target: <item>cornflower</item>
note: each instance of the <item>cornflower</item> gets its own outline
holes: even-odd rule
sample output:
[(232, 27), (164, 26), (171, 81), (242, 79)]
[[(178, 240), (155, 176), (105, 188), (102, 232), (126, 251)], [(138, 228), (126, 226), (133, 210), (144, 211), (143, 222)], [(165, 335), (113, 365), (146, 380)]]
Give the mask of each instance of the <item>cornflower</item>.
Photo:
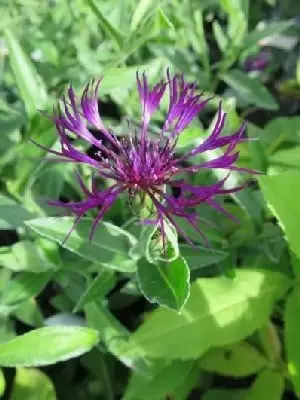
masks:
[[(245, 123), (233, 134), (222, 135), (227, 114), (223, 111), (220, 103), (214, 125), (210, 135), (192, 149), (179, 156), (175, 152), (179, 136), (211, 99), (203, 99), (203, 95), (197, 93), (196, 83), (187, 83), (182, 75), (171, 76), (167, 70), (167, 79), (159, 82), (151, 89), (145, 74), (140, 77), (137, 72), (137, 85), (141, 106), (141, 126), (120, 139), (111, 129), (105, 127), (98, 108), (98, 91), (101, 85), (101, 80), (93, 80), (86, 85), (79, 99), (71, 86), (51, 117), (56, 127), (61, 147), (60, 151), (43, 148), (65, 161), (89, 165), (94, 169), (98, 177), (109, 180), (113, 184), (102, 190), (98, 190), (94, 176), (91, 189), (87, 187), (79, 175), (78, 180), (85, 198), (80, 201), (66, 203), (59, 201), (50, 201), (49, 204), (70, 210), (75, 216), (74, 225), (67, 237), (85, 214), (92, 209), (96, 209), (97, 213), (91, 227), (90, 240), (98, 224), (120, 195), (126, 191), (133, 200), (137, 195), (151, 203), (154, 213), (146, 215), (140, 214), (140, 223), (145, 224), (157, 224), (165, 247), (166, 240), (165, 223), (169, 223), (192, 245), (191, 240), (179, 226), (178, 219), (186, 220), (205, 240), (205, 236), (199, 226), (199, 216), (195, 208), (204, 203), (234, 219), (216, 200), (217, 196), (233, 193), (242, 189), (244, 185), (228, 189), (225, 185), (231, 171), (256, 172), (235, 165), (239, 155), (237, 145), (245, 140)], [(228, 171), (227, 175), (217, 182), (209, 185), (194, 185), (181, 178), (187, 173), (197, 174), (201, 170), (223, 169)], [(152, 115), (158, 109), (162, 99), (168, 91), (169, 101), (165, 118), (157, 138), (150, 137), (149, 128)], [(76, 148), (70, 139), (69, 133), (87, 142), (97, 150), (94, 158)], [(212, 160), (194, 163), (192, 159), (206, 152), (224, 147), (224, 152)], [(97, 139), (91, 129), (101, 132), (103, 140)], [(172, 188), (177, 188), (178, 196), (173, 195)]]

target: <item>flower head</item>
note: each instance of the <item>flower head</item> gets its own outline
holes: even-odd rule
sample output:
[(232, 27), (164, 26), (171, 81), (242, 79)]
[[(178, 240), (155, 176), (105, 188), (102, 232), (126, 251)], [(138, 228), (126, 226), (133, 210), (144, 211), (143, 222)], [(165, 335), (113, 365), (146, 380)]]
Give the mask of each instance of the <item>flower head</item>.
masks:
[(245, 70), (249, 72), (252, 71), (263, 71), (267, 68), (270, 63), (270, 55), (267, 51), (263, 50), (258, 53), (258, 54), (250, 56), (246, 59), (244, 66)]
[[(102, 81), (92, 81), (86, 85), (81, 98), (77, 98), (72, 87), (68, 89), (67, 97), (62, 97), (62, 104), (55, 112), (53, 118), (59, 136), (61, 147), (61, 151), (47, 150), (51, 153), (60, 156), (63, 160), (87, 164), (94, 168), (98, 177), (109, 178), (112, 183), (110, 187), (99, 191), (94, 180), (90, 190), (78, 175), (78, 180), (85, 197), (82, 201), (65, 203), (51, 200), (50, 204), (71, 210), (76, 216), (75, 223), (91, 209), (97, 209), (97, 214), (91, 228), (90, 238), (99, 223), (118, 197), (124, 192), (129, 193), (129, 197), (134, 197), (138, 194), (143, 198), (147, 197), (155, 211), (152, 215), (140, 215), (143, 224), (157, 224), (165, 241), (165, 220), (174, 226), (180, 234), (190, 241), (178, 224), (178, 218), (186, 219), (201, 236), (204, 236), (198, 225), (198, 215), (194, 209), (204, 202), (218, 211), (228, 214), (216, 200), (219, 195), (223, 195), (240, 190), (242, 186), (228, 189), (224, 186), (231, 170), (248, 171), (235, 165), (239, 154), (235, 147), (245, 139), (245, 125), (230, 135), (222, 135), (226, 116), (220, 104), (212, 133), (202, 142), (182, 156), (175, 156), (176, 143), (180, 134), (205, 106), (209, 100), (204, 98), (197, 92), (195, 83), (187, 83), (182, 76), (170, 76), (168, 71), (167, 79), (150, 88), (145, 73), (140, 77), (137, 73), (137, 85), (141, 106), (141, 126), (134, 134), (128, 133), (125, 138), (119, 138), (111, 130), (106, 128), (101, 118), (98, 107), (98, 91)], [(195, 186), (181, 178), (186, 172), (197, 173), (204, 169), (224, 169), (228, 171), (228, 175), (216, 183), (206, 186)], [(152, 115), (158, 109), (163, 96), (168, 92), (169, 102), (167, 113), (159, 135), (154, 140), (149, 134), (149, 126)], [(97, 149), (97, 158), (82, 152), (75, 147), (69, 137), (69, 132), (88, 142)], [(192, 161), (194, 157), (202, 153), (224, 147), (224, 152), (213, 160), (196, 163)], [(92, 134), (91, 127), (101, 132), (103, 140), (99, 140)], [(180, 194), (175, 197), (172, 193), (172, 188), (177, 188)]]

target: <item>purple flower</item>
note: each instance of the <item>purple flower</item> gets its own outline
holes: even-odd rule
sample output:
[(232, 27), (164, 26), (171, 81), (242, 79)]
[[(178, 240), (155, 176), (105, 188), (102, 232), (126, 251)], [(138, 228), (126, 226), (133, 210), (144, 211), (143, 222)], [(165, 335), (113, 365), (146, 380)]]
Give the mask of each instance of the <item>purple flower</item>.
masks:
[(260, 53), (253, 56), (249, 56), (246, 60), (244, 66), (246, 71), (250, 72), (251, 71), (262, 71), (269, 65), (270, 61), (270, 57), (268, 52), (266, 51), (261, 51)]
[[(90, 238), (92, 238), (95, 228), (116, 200), (123, 192), (127, 192), (130, 198), (138, 196), (149, 199), (155, 211), (152, 215), (141, 217), (141, 223), (158, 225), (164, 243), (165, 239), (165, 224), (167, 219), (187, 241), (192, 242), (179, 226), (178, 219), (184, 219), (203, 237), (205, 237), (199, 227), (199, 218), (195, 208), (204, 202), (219, 212), (229, 215), (225, 209), (217, 202), (216, 198), (242, 189), (244, 185), (230, 189), (224, 188), (225, 183), (231, 171), (254, 172), (234, 165), (240, 155), (236, 148), (238, 144), (245, 140), (245, 125), (243, 124), (238, 131), (226, 136), (222, 135), (226, 116), (220, 104), (212, 133), (202, 142), (182, 156), (175, 156), (175, 147), (180, 134), (205, 106), (209, 99), (203, 99), (201, 94), (197, 94), (195, 83), (187, 83), (182, 76), (171, 77), (167, 71), (167, 79), (150, 88), (145, 74), (140, 77), (137, 73), (137, 85), (141, 106), (141, 124), (139, 129), (123, 138), (118, 138), (111, 130), (106, 128), (101, 118), (98, 108), (98, 91), (101, 81), (92, 81), (86, 86), (80, 99), (76, 97), (72, 87), (68, 88), (68, 96), (62, 98), (62, 106), (58, 106), (53, 117), (60, 140), (61, 151), (47, 149), (50, 153), (60, 156), (62, 160), (88, 164), (94, 168), (99, 178), (108, 178), (113, 182), (111, 186), (101, 191), (98, 190), (94, 179), (90, 190), (78, 175), (78, 180), (85, 197), (82, 201), (65, 203), (58, 201), (48, 202), (52, 205), (68, 209), (76, 215), (75, 224), (91, 209), (97, 209), (97, 214), (91, 228)], [(182, 178), (187, 172), (194, 173), (208, 169), (224, 169), (228, 171), (228, 175), (216, 183), (206, 186), (192, 185)], [(170, 93), (167, 113), (160, 133), (156, 139), (150, 138), (149, 126), (152, 115), (159, 107), (161, 101), (166, 92)], [(83, 153), (74, 146), (68, 135), (70, 133), (86, 141), (97, 149), (95, 158)], [(192, 162), (193, 158), (201, 153), (224, 147), (224, 152), (211, 161)], [(90, 128), (101, 132), (103, 140), (96, 139)], [(172, 188), (177, 188), (180, 195), (175, 197), (172, 193)]]

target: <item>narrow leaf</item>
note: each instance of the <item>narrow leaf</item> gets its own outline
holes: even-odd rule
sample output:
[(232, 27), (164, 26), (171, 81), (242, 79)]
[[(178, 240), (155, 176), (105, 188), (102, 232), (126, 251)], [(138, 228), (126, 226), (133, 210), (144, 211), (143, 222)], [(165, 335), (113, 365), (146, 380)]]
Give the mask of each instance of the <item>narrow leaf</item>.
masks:
[(99, 22), (99, 23), (105, 32), (114, 40), (120, 50), (123, 46), (123, 41), (124, 39), (122, 35), (110, 22), (104, 15), (101, 10), (101, 7), (97, 4), (95, 0), (87, 0), (87, 3), (91, 8), (97, 17)]
[(254, 104), (262, 108), (269, 110), (278, 110), (278, 105), (273, 97), (269, 92), (258, 80), (250, 78), (247, 74), (237, 69), (234, 69), (223, 75), (220, 77), (240, 95), (243, 99), (251, 104)]
[(218, 45), (219, 49), (223, 52), (225, 51), (226, 47), (227, 47), (228, 39), (220, 24), (219, 24), (217, 20), (214, 20), (212, 25), (213, 29), (214, 36)]
[(247, 48), (257, 45), (259, 41), (271, 35), (278, 34), (286, 30), (292, 26), (294, 22), (291, 20), (287, 20), (289, 21), (278, 21), (270, 23), (269, 25), (264, 28), (259, 30), (257, 29), (250, 32), (246, 38), (244, 42), (244, 46)]
[(116, 277), (114, 272), (109, 270), (102, 270), (98, 275), (88, 287), (84, 293), (83, 293), (75, 307), (73, 312), (77, 312), (90, 302), (104, 297), (107, 292), (112, 289), (117, 281)]
[(259, 339), (260, 346), (266, 356), (270, 362), (275, 363), (281, 362), (282, 348), (281, 339), (280, 341), (279, 333), (276, 326), (269, 320), (268, 323), (258, 332), (257, 336)]
[(132, 15), (131, 28), (130, 26), (131, 31), (135, 31), (140, 23), (142, 22), (145, 16), (149, 10), (153, 10), (154, 7), (156, 2), (158, 4), (157, 0), (140, 0), (136, 6), (135, 9), (133, 16)]
[(9, 54), (10, 63), (19, 89), (27, 111), (29, 116), (36, 114), (38, 109), (44, 106), (47, 98), (45, 86), (35, 70), (34, 66), (23, 50), (17, 39), (14, 35), (12, 31), (6, 28), (5, 33)]
[[(100, 264), (108, 268), (126, 272), (133, 272), (136, 268), (134, 260), (129, 258), (128, 254), (131, 246), (135, 244), (136, 240), (134, 236), (112, 224), (105, 222), (99, 223), (92, 240), (89, 240), (89, 234), (93, 221), (91, 218), (83, 218), (73, 230), (68, 240), (64, 243), (64, 247), (76, 254), (86, 259), (95, 263)], [(72, 217), (54, 218), (39, 218), (25, 222), (33, 231), (49, 239), (61, 244), (70, 232), (74, 224), (74, 220)]]
[(54, 364), (60, 361), (64, 361), (78, 356), (90, 350), (99, 340), (99, 334), (95, 330), (82, 327), (70, 327), (58, 326), (56, 327), (48, 327), (37, 329), (23, 335), (17, 337), (8, 342), (0, 344), (0, 365), (7, 367), (30, 366), (41, 366)]
[(114, 371), (111, 367), (111, 358), (109, 354), (105, 353), (100, 353), (97, 348), (96, 348), (81, 357), (81, 364), (90, 371), (91, 374), (97, 378), (100, 383), (101, 381), (102, 394), (105, 400), (115, 400), (115, 394), (116, 388)]
[(89, 327), (90, 326), (99, 331), (102, 338), (110, 353), (111, 353), (127, 366), (135, 370), (144, 375), (149, 376), (150, 372), (149, 363), (147, 359), (143, 357), (139, 357), (123, 356), (124, 351), (128, 346), (128, 342), (130, 335), (126, 328), (121, 325), (121, 324), (100, 301), (87, 304), (84, 308)]

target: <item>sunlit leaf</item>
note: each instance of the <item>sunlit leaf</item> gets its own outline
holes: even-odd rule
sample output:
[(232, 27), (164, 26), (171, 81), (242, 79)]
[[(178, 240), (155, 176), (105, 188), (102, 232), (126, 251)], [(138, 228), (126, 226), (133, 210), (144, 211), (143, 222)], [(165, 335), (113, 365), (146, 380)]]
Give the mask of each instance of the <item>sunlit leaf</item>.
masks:
[(277, 175), (260, 177), (259, 180), (262, 191), (272, 211), (279, 221), (280, 225), (284, 231), (291, 248), (299, 257), (300, 255), (299, 228), (300, 220), (300, 210), (299, 206), (300, 196), (300, 172), (292, 171), (291, 171)]
[(284, 378), (279, 372), (273, 371), (270, 369), (266, 369), (259, 374), (251, 388), (243, 400), (264, 400), (268, 398), (274, 400), (281, 400), (284, 390)]
[(8, 342), (0, 344), (0, 365), (8, 367), (29, 366), (40, 366), (54, 364), (60, 361), (64, 361), (78, 356), (90, 350), (93, 346), (97, 344), (99, 340), (99, 336), (98, 332), (92, 329), (81, 327), (70, 327), (59, 326), (55, 327), (48, 327), (37, 329), (23, 335), (17, 337)]
[(300, 354), (299, 337), (298, 333), (300, 328), (299, 314), (300, 310), (300, 290), (297, 286), (293, 291), (288, 298), (285, 311), (285, 344), (287, 352), (288, 364), (288, 369), (294, 386), (297, 394), (300, 394)]
[(200, 278), (192, 285), (190, 297), (180, 314), (166, 309), (158, 309), (141, 325), (133, 335), (131, 341), (131, 347), (127, 349), (125, 354), (142, 354), (154, 357), (162, 357), (167, 359), (180, 358), (186, 359), (199, 357), (212, 347), (232, 344), (248, 336), (266, 323), (277, 298), (285, 292), (289, 281), (287, 277), (279, 273), (266, 270), (248, 270), (244, 268), (236, 271), (236, 276), (233, 280), (223, 276), (215, 278)]
[(19, 367), (21, 368), (17, 368), (14, 384), (11, 395), (10, 400), (55, 400), (57, 399), (54, 386), (50, 379), (46, 374), (41, 371), (37, 369), (25, 368)]
[(268, 360), (258, 351), (252, 346), (245, 342), (234, 344), (234, 345), (221, 348), (212, 349), (207, 352), (201, 360), (200, 365), (202, 369), (222, 375), (226, 375), (238, 377), (241, 376), (246, 376), (254, 374), (260, 370), (268, 364)]

